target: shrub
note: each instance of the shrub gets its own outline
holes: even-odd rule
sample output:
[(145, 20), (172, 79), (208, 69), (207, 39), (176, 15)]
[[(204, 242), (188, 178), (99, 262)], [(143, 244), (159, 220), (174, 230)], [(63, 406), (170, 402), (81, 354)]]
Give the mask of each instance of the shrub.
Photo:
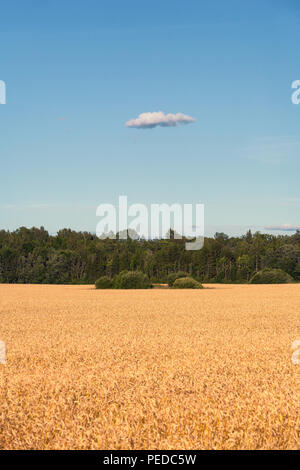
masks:
[(113, 288), (113, 283), (111, 279), (107, 276), (103, 276), (96, 280), (95, 285), (96, 289), (109, 289)]
[(202, 284), (201, 284), (194, 279), (190, 277), (182, 277), (184, 278), (180, 278), (176, 279), (172, 287), (174, 288), (185, 289), (201, 289), (203, 288)]
[(169, 287), (172, 287), (176, 279), (187, 277), (189, 276), (188, 273), (181, 271), (177, 271), (179, 272), (174, 272), (169, 274), (167, 280)]
[(250, 280), (251, 285), (252, 284), (277, 284), (288, 283), (293, 282), (293, 278), (287, 273), (280, 269), (276, 269), (266, 268), (261, 271), (257, 272)]
[(146, 275), (139, 271), (130, 271), (121, 273), (115, 278), (114, 283), (114, 287), (117, 289), (146, 289), (152, 287), (151, 283), (149, 279)]

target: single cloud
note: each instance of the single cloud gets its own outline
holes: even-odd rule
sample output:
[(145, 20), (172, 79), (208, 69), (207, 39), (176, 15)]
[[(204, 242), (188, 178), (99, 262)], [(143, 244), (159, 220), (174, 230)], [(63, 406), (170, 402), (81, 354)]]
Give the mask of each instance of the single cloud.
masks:
[(170, 113), (169, 114), (165, 114), (161, 111), (157, 112), (153, 112), (141, 113), (138, 118), (129, 120), (126, 124), (127, 127), (140, 128), (153, 128), (157, 126), (168, 127), (173, 127), (178, 125), (176, 124), (186, 124), (191, 123), (196, 121), (195, 119), (189, 116), (182, 113), (178, 113), (174, 114)]
[(281, 231), (295, 231), (300, 230), (300, 226), (293, 225), (287, 224), (282, 224), (284, 225), (268, 226), (264, 228), (268, 230)]

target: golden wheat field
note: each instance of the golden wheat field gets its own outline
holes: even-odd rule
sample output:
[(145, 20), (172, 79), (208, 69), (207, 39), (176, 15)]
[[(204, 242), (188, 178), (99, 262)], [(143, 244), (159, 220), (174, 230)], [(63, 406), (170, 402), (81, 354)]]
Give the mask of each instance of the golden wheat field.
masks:
[(300, 285), (262, 286), (216, 285), (204, 290), (158, 290), (125, 291), (95, 290), (92, 286), (0, 285), (0, 340), (5, 341), (7, 350), (6, 364), (0, 365), (0, 449), (299, 449), (299, 367), (291, 362), (291, 343), (300, 337)]

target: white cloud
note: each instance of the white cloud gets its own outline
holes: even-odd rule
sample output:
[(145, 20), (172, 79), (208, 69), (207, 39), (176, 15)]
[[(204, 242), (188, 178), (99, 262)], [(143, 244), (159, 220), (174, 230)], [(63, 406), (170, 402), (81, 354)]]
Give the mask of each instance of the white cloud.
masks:
[(142, 128), (153, 128), (157, 126), (168, 127), (175, 126), (181, 123), (186, 124), (190, 123), (195, 122), (195, 119), (189, 116), (182, 113), (178, 113), (174, 114), (170, 113), (169, 114), (165, 114), (161, 111), (157, 112), (153, 112), (141, 113), (138, 118), (129, 120), (126, 124), (127, 127)]
[(300, 230), (300, 225), (298, 226), (296, 225), (285, 224), (281, 225), (269, 226), (265, 227), (266, 230), (283, 231), (293, 231)]

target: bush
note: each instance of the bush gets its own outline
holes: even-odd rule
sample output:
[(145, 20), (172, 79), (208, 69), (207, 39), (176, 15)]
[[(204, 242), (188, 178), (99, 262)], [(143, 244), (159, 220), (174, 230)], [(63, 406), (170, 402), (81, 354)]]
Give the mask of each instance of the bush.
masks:
[(184, 278), (180, 278), (176, 279), (172, 287), (174, 288), (185, 289), (201, 289), (203, 288), (202, 284), (201, 284), (194, 279), (190, 277), (182, 277)]
[(189, 276), (188, 273), (181, 271), (177, 271), (179, 272), (174, 272), (169, 274), (167, 280), (169, 287), (172, 287), (174, 283), (177, 279), (187, 277)]
[(95, 285), (96, 289), (109, 289), (113, 288), (113, 283), (111, 279), (107, 276), (103, 276), (96, 280)]
[(146, 289), (152, 287), (151, 283), (149, 279), (146, 275), (139, 271), (129, 271), (121, 273), (115, 278), (114, 283), (114, 287), (117, 289)]
[(251, 285), (252, 284), (277, 284), (288, 283), (293, 282), (293, 278), (287, 273), (280, 269), (276, 269), (266, 268), (261, 271), (257, 272), (250, 280)]

